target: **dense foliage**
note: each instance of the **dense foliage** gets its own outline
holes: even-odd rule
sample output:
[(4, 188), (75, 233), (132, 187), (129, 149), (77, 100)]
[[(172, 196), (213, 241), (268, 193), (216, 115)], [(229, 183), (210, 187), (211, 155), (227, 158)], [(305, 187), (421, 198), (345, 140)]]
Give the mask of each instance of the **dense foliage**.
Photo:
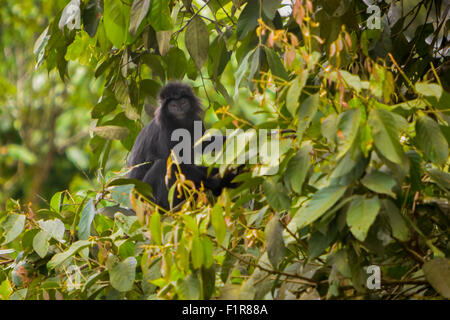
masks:
[[(70, 61), (78, 61), (95, 79), (101, 93), (97, 104), (84, 103), (79, 115), (91, 112), (89, 174), (97, 180), (78, 188), (55, 192), (46, 207), (40, 208), (21, 200), (8, 199), (0, 210), (0, 298), (7, 299), (342, 299), (368, 298), (387, 299), (450, 299), (449, 193), (450, 183), (448, 146), (450, 139), (449, 49), (447, 44), (450, 28), (449, 7), (439, 0), (378, 1), (374, 8), (369, 1), (299, 1), (282, 5), (280, 0), (211, 0), (207, 1), (131, 0), (73, 0), (61, 6), (34, 44), (37, 73), (45, 70), (73, 86)], [(175, 186), (190, 196), (180, 210), (166, 212), (149, 202), (147, 185), (125, 179), (125, 160), (119, 173), (107, 166), (115, 149), (130, 150), (136, 137), (157, 106), (157, 91), (166, 81), (175, 79), (191, 83), (204, 104), (206, 124), (219, 130), (233, 129), (235, 135), (245, 135), (241, 130), (280, 128), (280, 152), (264, 163), (248, 164), (236, 180), (242, 184), (236, 189), (225, 190), (216, 200), (203, 190), (196, 190), (180, 175)], [(4, 163), (0, 159), (0, 167), (31, 165), (37, 160), (26, 151), (39, 145), (15, 146), (22, 154)], [(381, 287), (369, 289), (367, 266), (381, 267)], [(89, 94), (78, 95), (88, 85), (82, 81), (64, 99), (92, 100)], [(252, 140), (242, 140), (236, 156), (250, 152)], [(54, 121), (65, 104), (53, 102), (49, 111)], [(7, 142), (4, 154), (13, 155), (14, 149)], [(230, 161), (219, 169), (238, 166)]]

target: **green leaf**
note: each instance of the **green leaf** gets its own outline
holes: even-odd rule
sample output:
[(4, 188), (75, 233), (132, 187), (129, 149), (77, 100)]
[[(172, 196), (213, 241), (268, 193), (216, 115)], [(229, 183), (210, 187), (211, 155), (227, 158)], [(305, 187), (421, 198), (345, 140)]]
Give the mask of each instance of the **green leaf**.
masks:
[(221, 245), (225, 239), (226, 233), (226, 225), (225, 220), (223, 214), (223, 210), (221, 206), (217, 203), (216, 203), (213, 208), (212, 212), (211, 213), (211, 223), (214, 229), (215, 234), (216, 238), (218, 244)]
[(235, 74), (235, 98), (238, 97), (239, 91), (239, 86), (241, 81), (245, 74), (247, 70), (248, 65), (248, 61), (253, 52), (251, 51), (250, 50), (242, 60)]
[(242, 40), (249, 32), (254, 30), (258, 26), (259, 10), (259, 1), (248, 1), (245, 7), (241, 13), (238, 19), (236, 29), (236, 33), (238, 40)]
[(186, 47), (196, 66), (200, 70), (203, 65), (207, 59), (208, 55), (209, 45), (209, 35), (208, 28), (201, 18), (199, 16), (195, 16), (190, 22), (186, 28), (185, 37), (185, 41)]
[[(363, 87), (363, 83), (359, 77), (348, 72), (343, 70), (339, 70), (339, 73), (348, 86), (352, 87), (356, 92), (360, 92)], [(337, 82), (338, 78), (337, 72), (332, 72), (330, 75), (333, 80)]]
[(264, 194), (269, 204), (275, 209), (279, 211), (285, 210), (290, 207), (291, 202), (284, 189), (281, 183), (276, 183), (271, 180), (265, 180), (262, 185)]
[(112, 96), (108, 96), (96, 105), (94, 107), (92, 110), (91, 114), (92, 118), (97, 119), (98, 119), (106, 115), (114, 110), (118, 103), (116, 99)]
[(273, 267), (277, 269), (279, 265), (285, 256), (286, 252), (286, 249), (283, 238), (283, 228), (279, 221), (279, 218), (276, 214), (268, 223), (265, 229), (266, 244), (266, 248), (268, 255), (268, 257)]
[(181, 49), (175, 47), (170, 49), (166, 55), (165, 54), (164, 60), (167, 66), (167, 76), (169, 80), (177, 79), (181, 79), (184, 77), (187, 67), (187, 60), (184, 53)]
[(55, 212), (60, 213), (60, 209), (62, 201), (63, 193), (61, 192), (56, 192), (52, 197), (50, 201), (50, 206)]
[(184, 279), (179, 278), (176, 284), (177, 292), (180, 300), (196, 300), (201, 299), (201, 287), (200, 282), (196, 274), (192, 273)]
[(47, 254), (49, 246), (49, 241), (50, 237), (49, 233), (43, 230), (40, 230), (33, 239), (33, 248), (36, 253), (42, 258), (44, 258)]
[(199, 232), (196, 220), (191, 216), (189, 215), (183, 215), (183, 219), (186, 226), (194, 235), (198, 235), (199, 233)]
[(281, 0), (263, 0), (262, 3), (262, 8), (265, 15), (271, 20), (273, 20), (275, 16), (275, 14), (277, 10), (280, 6), (281, 2)]
[(396, 180), (389, 175), (383, 172), (374, 170), (369, 173), (365, 175), (361, 182), (363, 185), (374, 192), (386, 194), (396, 198), (396, 194), (392, 192), (392, 188), (396, 185)]
[(47, 267), (48, 269), (52, 269), (56, 267), (72, 256), (80, 250), (85, 248), (89, 246), (91, 243), (91, 241), (85, 240), (80, 240), (73, 243), (68, 250), (65, 251), (54, 255), (51, 260), (47, 263)]
[(150, 0), (134, 0), (134, 1), (131, 8), (129, 32), (130, 32), (132, 36), (135, 36), (138, 28), (143, 20), (147, 14), (150, 6)]
[(204, 254), (203, 247), (201, 239), (197, 236), (194, 236), (192, 240), (191, 254), (192, 264), (195, 270), (201, 267), (203, 263), (204, 258)]
[(125, 127), (116, 126), (112, 125), (104, 125), (106, 126), (95, 127), (93, 130), (95, 134), (105, 139), (110, 140), (122, 140), (126, 138), (127, 137), (129, 133), (129, 129)]
[(396, 205), (389, 199), (383, 199), (382, 202), (384, 209), (384, 213), (387, 217), (392, 230), (392, 233), (395, 238), (401, 241), (408, 241), (410, 237), (410, 232), (408, 226), (405, 221)]
[(428, 116), (424, 115), (420, 115), (416, 121), (416, 135), (415, 140), (418, 146), (424, 153), (427, 158), (435, 163), (440, 165), (444, 165), (448, 160), (448, 147), (448, 143), (441, 131), (437, 122), (432, 119)]
[(260, 61), (261, 51), (262, 51), (260, 47), (257, 47), (253, 53), (251, 59), (251, 63), (248, 78), (248, 84), (250, 91), (254, 91), (255, 86), (253, 80), (256, 74), (258, 76), (260, 68)]
[(156, 32), (168, 30), (172, 29), (172, 22), (170, 17), (169, 0), (152, 0), (151, 2), (150, 15), (149, 20), (150, 24)]
[(294, 217), (289, 224), (290, 230), (296, 230), (304, 227), (315, 221), (319, 218), (329, 209), (342, 197), (346, 190), (346, 186), (332, 186), (321, 189), (315, 193), (309, 202), (304, 206), (303, 206), (296, 212)]
[(126, 29), (127, 22), (126, 15), (128, 10), (124, 4), (119, 0), (110, 0), (104, 2), (104, 12), (103, 21), (107, 38), (109, 39), (116, 48), (120, 48), (124, 43), (126, 39), (127, 35), (127, 27)]
[(289, 79), (289, 75), (285, 69), (278, 55), (273, 49), (266, 47), (264, 47), (268, 63), (273, 75), (282, 79), (287, 80)]
[(109, 254), (106, 264), (109, 273), (111, 286), (117, 290), (121, 292), (125, 292), (130, 291), (133, 287), (135, 276), (137, 261), (135, 257), (127, 257), (122, 263), (115, 255)]
[(445, 298), (450, 299), (450, 260), (446, 258), (436, 258), (431, 260), (424, 263), (422, 269), (427, 280), (435, 290)]
[(357, 108), (353, 108), (343, 113), (339, 114), (337, 121), (337, 136), (338, 148), (339, 152), (337, 158), (342, 157), (345, 153), (349, 151), (357, 135), (360, 121), (361, 119), (361, 109)]
[(206, 268), (210, 268), (212, 265), (214, 261), (213, 256), (213, 245), (211, 241), (208, 237), (204, 236), (200, 239), (202, 239), (203, 255), (204, 254), (203, 262), (203, 266)]
[(298, 100), (300, 96), (302, 90), (306, 82), (308, 76), (308, 72), (307, 70), (303, 70), (301, 74), (296, 78), (294, 80), (290, 87), (289, 87), (286, 98), (286, 106), (291, 115), (296, 116), (299, 105)]
[(63, 237), (64, 237), (65, 229), (64, 223), (60, 220), (55, 218), (56, 219), (50, 220), (45, 220), (47, 221), (39, 220), (38, 223), (40, 228), (45, 231), (53, 238), (60, 241), (64, 242)]
[(311, 163), (311, 158), (310, 153), (312, 149), (312, 144), (308, 144), (304, 146), (290, 159), (285, 172), (285, 180), (286, 184), (290, 186), (294, 192), (301, 194), (303, 184), (307, 173), (310, 167)]
[(376, 148), (389, 160), (397, 164), (402, 164), (403, 152), (399, 141), (399, 137), (397, 128), (398, 126), (393, 115), (389, 111), (382, 109), (373, 109), (369, 115), (368, 121)]
[(78, 238), (81, 240), (85, 240), (89, 238), (90, 234), (91, 225), (96, 212), (94, 205), (94, 199), (90, 199), (86, 204), (82, 211), (80, 219), (78, 226)]
[(447, 172), (442, 171), (435, 168), (432, 168), (428, 170), (427, 171), (430, 176), (430, 177), (435, 183), (448, 192), (449, 190), (450, 192), (450, 174)]
[(308, 260), (311, 261), (316, 258), (320, 256), (324, 250), (328, 248), (335, 240), (338, 233), (338, 229), (336, 225), (329, 223), (327, 232), (324, 235), (321, 231), (316, 231), (312, 233), (308, 242)]
[(298, 114), (299, 121), (297, 127), (297, 141), (302, 141), (303, 133), (307, 129), (313, 118), (317, 112), (319, 104), (319, 93), (310, 96), (305, 99), (301, 104)]
[[(166, 72), (162, 64), (162, 61), (161, 56), (154, 54), (147, 54), (143, 56), (143, 59), (144, 63), (148, 65), (152, 72), (153, 76), (157, 76), (161, 79), (164, 84), (166, 77), (165, 72), (166, 74)], [(146, 92), (146, 94), (149, 94), (155, 98), (156, 98), (157, 93), (159, 90), (159, 84), (154, 82), (154, 80), (149, 79), (145, 79), (141, 81), (141, 86), (142, 88), (142, 83), (150, 82), (152, 87), (158, 87), (154, 90), (153, 90), (149, 93)]]
[(162, 243), (161, 223), (160, 219), (160, 215), (157, 211), (151, 216), (150, 221), (150, 231), (152, 239), (156, 245), (161, 245)]
[(0, 229), (1, 227), (4, 231), (3, 235), (5, 238), (5, 242), (2, 244), (6, 244), (14, 240), (21, 234), (24, 229), (25, 223), (25, 215), (12, 214), (7, 216), (5, 220), (0, 224)]
[(103, 0), (90, 0), (86, 6), (86, 7), (83, 11), (83, 20), (84, 30), (88, 33), (90, 37), (94, 37), (97, 31), (98, 26), (100, 21), (103, 14)]
[(437, 84), (431, 83), (417, 82), (415, 85), (416, 91), (425, 96), (433, 96), (438, 100), (439, 100), (443, 92), (442, 87)]
[(364, 241), (366, 237), (370, 227), (375, 220), (378, 214), (380, 207), (380, 203), (378, 197), (374, 197), (370, 199), (367, 199), (363, 196), (359, 196), (353, 200), (348, 208), (346, 220), (349, 227), (354, 236), (360, 241)]

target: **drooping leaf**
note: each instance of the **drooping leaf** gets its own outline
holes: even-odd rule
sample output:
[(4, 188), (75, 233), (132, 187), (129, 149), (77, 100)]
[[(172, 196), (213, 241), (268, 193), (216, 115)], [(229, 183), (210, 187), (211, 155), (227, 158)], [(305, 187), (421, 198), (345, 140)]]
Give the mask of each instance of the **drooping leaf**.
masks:
[(351, 231), (356, 238), (361, 241), (365, 240), (370, 227), (375, 220), (378, 214), (380, 207), (380, 203), (378, 197), (375, 197), (368, 199), (363, 196), (357, 196), (351, 203), (348, 209), (346, 218), (347, 224), (350, 228)]
[(117, 290), (121, 292), (125, 292), (130, 291), (133, 287), (135, 277), (137, 261), (135, 257), (128, 257), (122, 262), (115, 256), (111, 254), (108, 257), (106, 264), (109, 273), (111, 286)]
[(42, 258), (44, 258), (47, 254), (49, 246), (49, 242), (50, 236), (46, 231), (42, 230), (40, 230), (33, 239), (33, 248), (38, 255)]
[(277, 269), (280, 263), (283, 259), (285, 255), (286, 249), (283, 239), (283, 228), (280, 223), (278, 216), (274, 216), (268, 223), (265, 228), (266, 244), (266, 248), (268, 255), (269, 260), (274, 268)]
[(337, 157), (339, 158), (343, 156), (351, 147), (355, 139), (358, 132), (359, 125), (361, 117), (361, 109), (357, 108), (353, 108), (340, 114), (337, 120), (337, 136), (338, 148), (339, 152)]
[(203, 247), (201, 239), (197, 236), (194, 236), (192, 240), (191, 254), (192, 264), (195, 270), (201, 267), (203, 263), (204, 258), (204, 254)]
[(446, 258), (436, 258), (426, 262), (425, 262), (422, 268), (424, 273), (427, 280), (437, 292), (441, 294), (444, 298), (450, 299), (450, 260)]
[(432, 119), (426, 115), (420, 115), (416, 121), (416, 136), (415, 140), (418, 146), (424, 153), (426, 158), (440, 165), (444, 165), (448, 161), (449, 149), (448, 143), (441, 131), (438, 124)]
[(284, 80), (288, 80), (289, 79), (289, 75), (283, 65), (278, 55), (273, 49), (266, 47), (265, 46), (265, 51), (270, 70), (271, 70), (273, 75), (280, 78)]
[(397, 239), (401, 241), (408, 241), (410, 237), (410, 231), (405, 221), (395, 203), (388, 199), (383, 199), (382, 202), (384, 208), (384, 212), (387, 216), (389, 223), (391, 227), (393, 236)]
[(149, 10), (150, 4), (150, 0), (134, 0), (134, 1), (131, 8), (130, 18), (130, 22), (129, 31), (133, 37), (135, 35), (141, 23), (147, 14)]
[(95, 210), (94, 203), (94, 199), (90, 199), (86, 204), (82, 211), (80, 219), (78, 226), (78, 238), (81, 240), (85, 240), (89, 238), (90, 234), (91, 225), (96, 212)]
[(223, 216), (223, 210), (221, 206), (217, 203), (216, 203), (213, 208), (212, 212), (211, 213), (211, 223), (214, 229), (215, 234), (217, 242), (220, 246), (222, 244), (225, 238), (226, 234), (226, 225), (225, 220)]
[(162, 241), (161, 224), (160, 217), (160, 213), (156, 212), (151, 216), (150, 221), (150, 231), (152, 238), (152, 239), (156, 245), (161, 245)]
[(312, 147), (309, 143), (300, 149), (295, 156), (291, 158), (286, 169), (285, 174), (285, 180), (289, 185), (295, 192), (300, 194), (301, 192), (304, 181), (311, 164), (311, 158), (310, 154)]
[(172, 29), (172, 22), (170, 17), (169, 0), (152, 0), (150, 8), (150, 15), (149, 20), (150, 24), (156, 32), (165, 31)]
[(253, 30), (258, 26), (259, 11), (259, 1), (248, 1), (245, 7), (241, 13), (237, 22), (236, 31), (237, 38), (240, 40), (244, 38), (247, 34)]
[(127, 29), (127, 20), (126, 16), (127, 12), (126, 6), (119, 0), (104, 1), (104, 13), (103, 20), (105, 28), (106, 36), (112, 43), (116, 48), (120, 48), (124, 43), (126, 39)]
[(186, 71), (187, 65), (187, 61), (184, 53), (181, 49), (174, 47), (169, 50), (165, 56), (164, 60), (167, 66), (167, 76), (169, 80), (180, 79), (184, 77)]
[(398, 127), (394, 117), (389, 111), (382, 109), (373, 109), (369, 115), (368, 121), (374, 141), (374, 143), (378, 150), (389, 160), (398, 164), (402, 164), (403, 152), (399, 140), (397, 127)]
[(196, 66), (200, 70), (203, 65), (207, 59), (208, 55), (209, 45), (209, 34), (208, 29), (206, 25), (203, 20), (199, 16), (195, 16), (189, 23), (186, 29), (185, 38), (186, 47)]
[(89, 34), (90, 37), (94, 37), (97, 31), (98, 26), (100, 21), (103, 14), (103, 0), (90, 0), (83, 11), (83, 23), (85, 31)]
[(263, 191), (266, 198), (270, 205), (276, 210), (281, 211), (289, 208), (291, 202), (285, 191), (284, 191), (281, 183), (276, 183), (271, 180), (265, 180), (263, 183)]
[(294, 116), (297, 114), (297, 110), (299, 106), (298, 100), (300, 96), (302, 90), (306, 82), (308, 75), (308, 74), (307, 70), (303, 70), (301, 74), (296, 78), (294, 80), (288, 90), (286, 98), (286, 106), (290, 113)]
[(302, 102), (298, 111), (298, 119), (299, 119), (297, 127), (297, 140), (298, 142), (302, 141), (303, 134), (310, 124), (313, 118), (317, 112), (319, 105), (319, 93), (315, 93), (317, 94), (312, 95), (307, 98)]

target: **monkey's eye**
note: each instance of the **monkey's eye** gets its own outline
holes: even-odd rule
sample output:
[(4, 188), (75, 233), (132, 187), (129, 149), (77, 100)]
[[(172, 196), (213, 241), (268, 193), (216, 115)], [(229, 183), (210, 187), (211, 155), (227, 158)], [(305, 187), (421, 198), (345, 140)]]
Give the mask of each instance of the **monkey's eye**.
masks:
[(189, 99), (185, 98), (181, 98), (180, 101), (180, 105), (184, 108), (188, 107), (189, 105)]

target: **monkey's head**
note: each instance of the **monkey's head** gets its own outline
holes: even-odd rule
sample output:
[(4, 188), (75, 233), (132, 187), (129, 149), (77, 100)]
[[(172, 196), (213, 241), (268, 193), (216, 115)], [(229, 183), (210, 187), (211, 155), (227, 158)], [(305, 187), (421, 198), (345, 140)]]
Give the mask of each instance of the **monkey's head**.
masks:
[(159, 96), (161, 103), (155, 114), (159, 121), (163, 121), (166, 123), (175, 123), (180, 126), (189, 126), (195, 120), (200, 119), (200, 114), (202, 110), (198, 99), (194, 94), (192, 89), (189, 85), (179, 82), (170, 82), (162, 88), (159, 94)]

